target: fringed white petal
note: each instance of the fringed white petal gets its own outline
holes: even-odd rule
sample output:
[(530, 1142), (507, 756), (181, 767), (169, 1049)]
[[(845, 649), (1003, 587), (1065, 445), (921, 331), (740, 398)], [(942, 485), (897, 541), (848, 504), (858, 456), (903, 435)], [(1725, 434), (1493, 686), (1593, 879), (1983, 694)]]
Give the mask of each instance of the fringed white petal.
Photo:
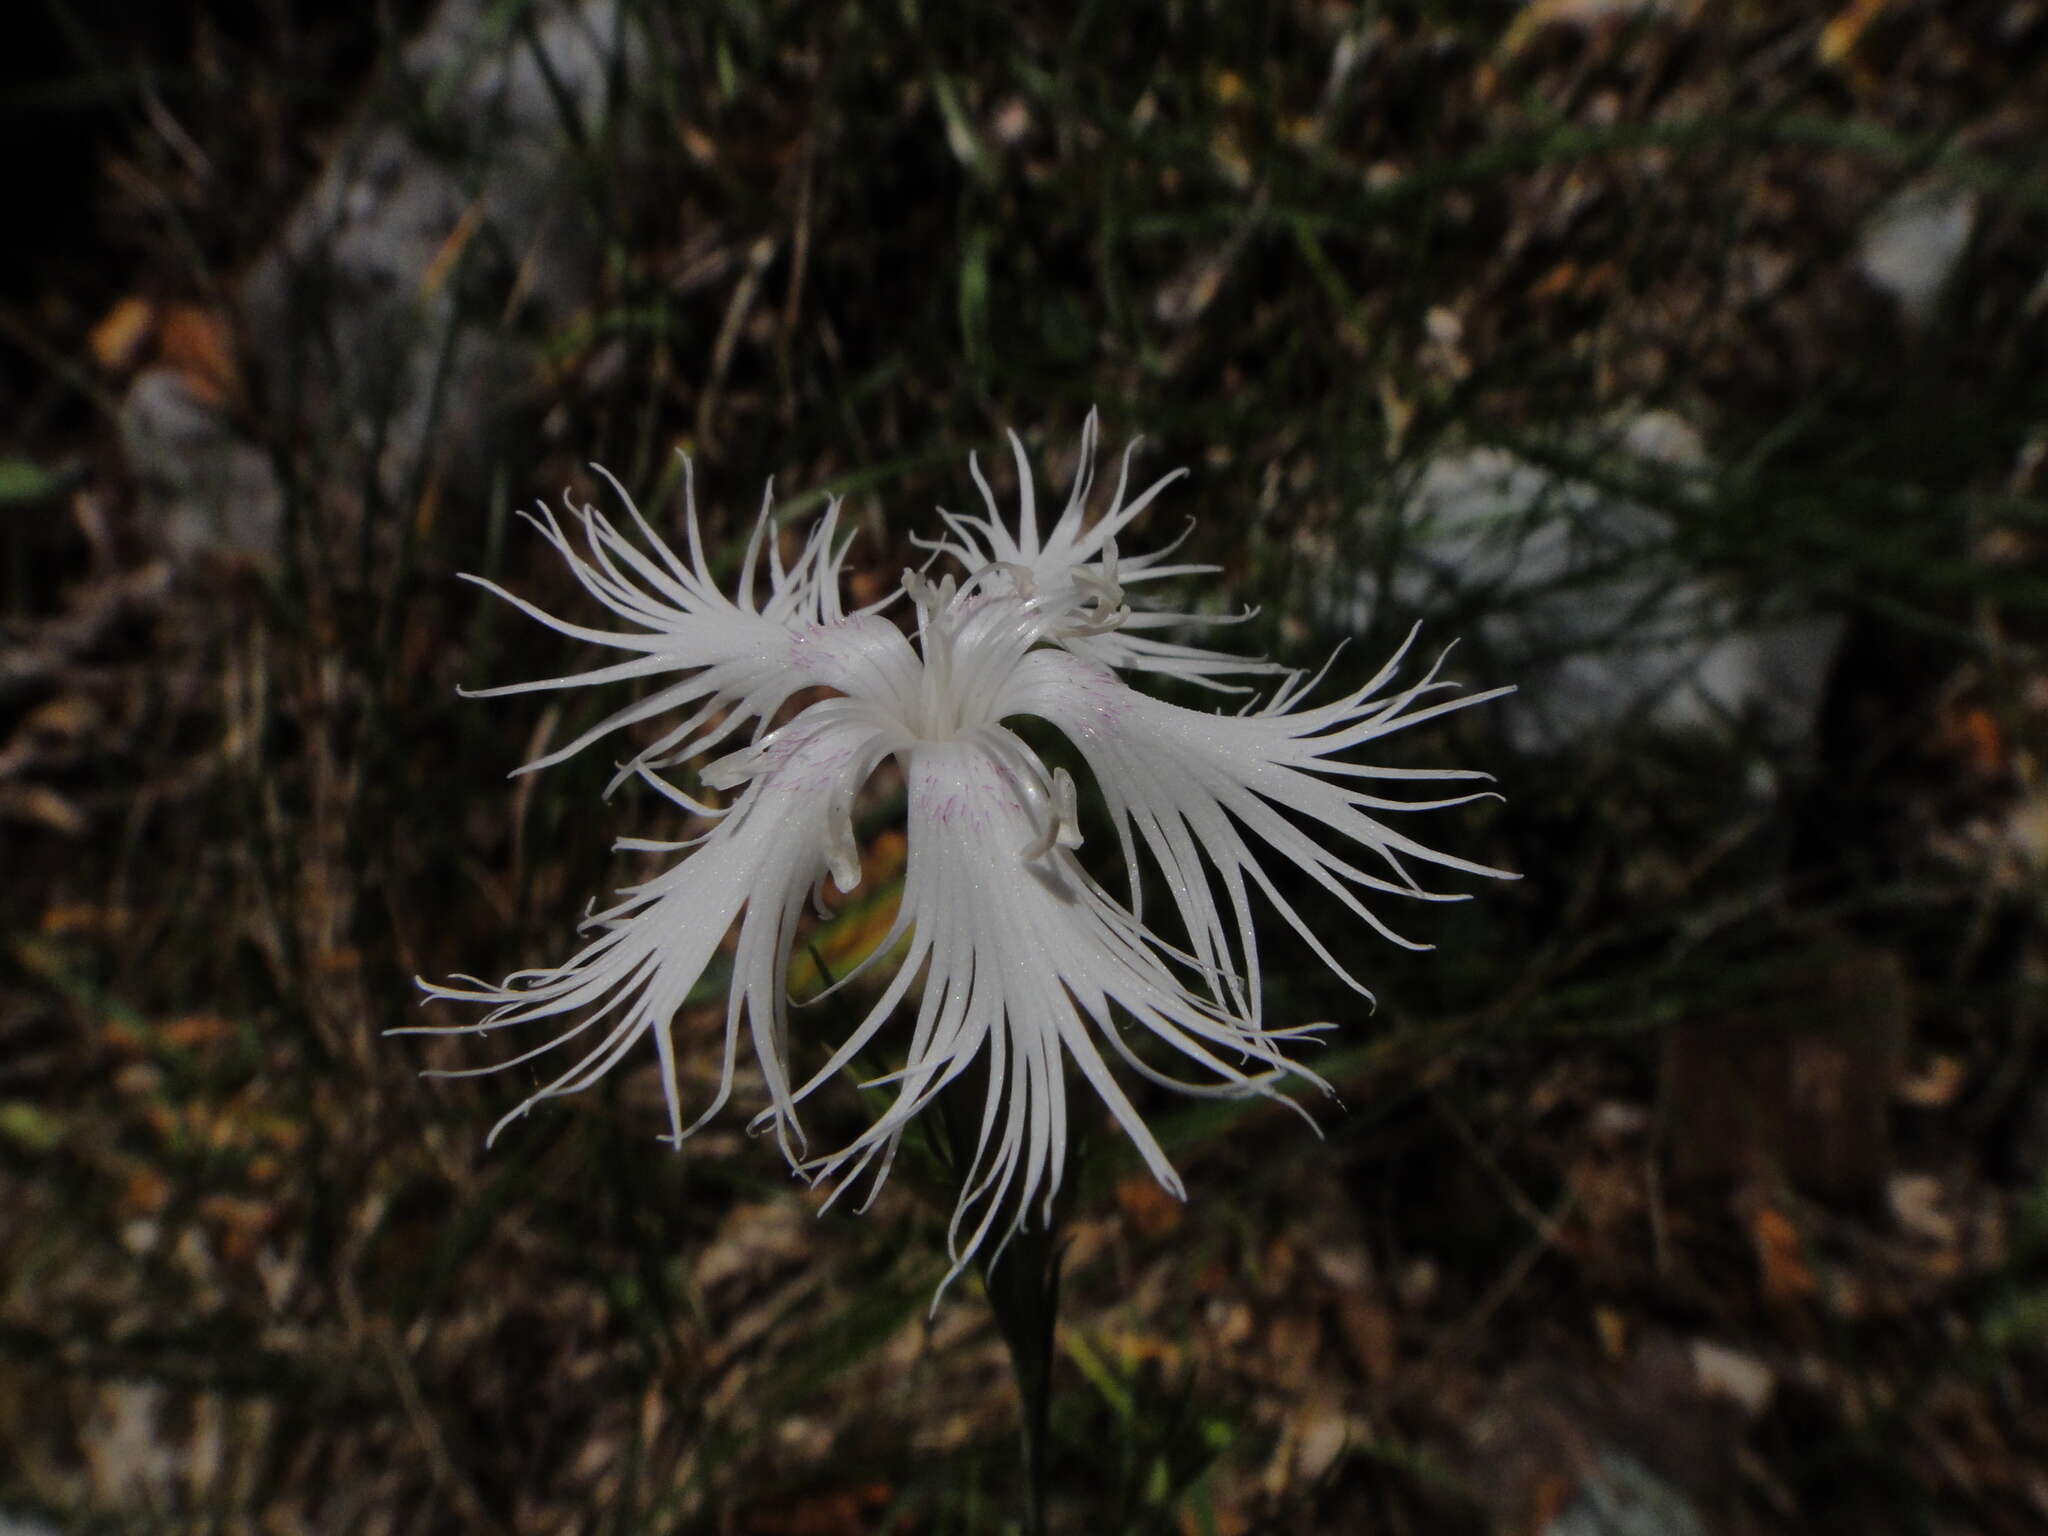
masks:
[[(1131, 461), (1141, 439), (1126, 445), (1110, 506), (1092, 523), (1087, 522), (1087, 504), (1095, 484), (1098, 418), (1092, 409), (1084, 424), (1075, 476), (1066, 505), (1050, 528), (1040, 533), (1035, 489), (1025, 448), (1014, 431), (1009, 434), (1019, 485), (1018, 531), (1013, 535), (974, 456), (969, 469), (983, 500), (987, 515), (941, 513), (952, 537), (925, 545), (957, 560), (971, 574), (993, 564), (1028, 570), (1038, 599), (1049, 612), (1079, 610), (1106, 587), (1124, 596), (1132, 588), (1163, 579), (1216, 572), (1214, 565), (1167, 563), (1186, 531), (1164, 548), (1136, 556), (1120, 552), (1118, 540), (1164, 490), (1188, 472), (1181, 468), (1163, 476), (1127, 502)], [(1048, 636), (1080, 655), (1112, 669), (1161, 673), (1205, 687), (1242, 691), (1218, 679), (1279, 672), (1272, 663), (1132, 633), (1140, 628), (1185, 628), (1234, 622), (1236, 617), (1157, 609), (1134, 596), (1135, 611), (1123, 623), (1095, 631), (1054, 630)]]
[[(1370, 997), (1276, 886), (1261, 857), (1276, 855), (1294, 866), (1376, 931), (1406, 948), (1427, 948), (1399, 936), (1359, 898), (1360, 891), (1438, 901), (1466, 899), (1426, 888), (1409, 864), (1431, 864), (1470, 875), (1512, 879), (1507, 872), (1433, 849), (1390, 826), (1381, 815), (1452, 807), (1492, 795), (1485, 790), (1426, 800), (1403, 800), (1365, 793), (1346, 781), (1368, 778), (1470, 780), (1486, 776), (1460, 770), (1390, 770), (1352, 762), (1335, 755), (1451, 710), (1473, 706), (1511, 690), (1501, 689), (1436, 702), (1436, 694), (1456, 686), (1436, 680), (1441, 661), (1417, 681), (1384, 693), (1413, 642), (1413, 633), (1378, 676), (1330, 704), (1295, 708), (1309, 684), (1295, 678), (1259, 711), (1229, 717), (1185, 709), (1139, 694), (1105, 669), (1057, 651), (1035, 651), (1016, 668), (996, 712), (1039, 716), (1072, 738), (1101, 788), (1129, 863), (1133, 908), (1141, 912), (1135, 845), (1143, 842), (1179, 912), (1191, 949), (1216, 992), (1256, 1023), (1260, 1016), (1259, 961), (1250, 889), (1257, 888), (1336, 974)], [(1372, 869), (1327, 846), (1332, 834), (1371, 853)]]
[[(715, 584), (705, 555), (688, 460), (684, 459), (687, 562), (651, 527), (616, 479), (599, 469), (624, 504), (639, 543), (591, 505), (565, 507), (583, 535), (580, 548), (551, 508), (525, 515), (558, 552), (579, 584), (630, 629), (600, 629), (564, 620), (478, 576), (465, 577), (561, 634), (631, 654), (630, 659), (573, 674), (471, 691), (471, 696), (490, 697), (686, 673), (521, 769), (529, 772), (560, 762), (612, 732), (659, 716), (684, 716), (620, 767), (612, 788), (641, 768), (680, 761), (765, 721), (799, 688), (819, 683), (853, 693), (915, 675), (916, 663), (899, 631), (870, 612), (846, 616), (839, 595), (838, 503), (834, 501), (808, 534), (794, 562), (784, 566), (774, 539), (771, 484), (744, 555), (735, 599), (726, 597)], [(767, 594), (759, 596), (763, 549), (768, 555)]]
[[(722, 1108), (731, 1092), (743, 1014), (767, 1085), (778, 1142), (795, 1163), (802, 1143), (788, 1078), (786, 991), (787, 965), (796, 921), (817, 880), (832, 865), (843, 890), (859, 876), (857, 860), (849, 873), (835, 852), (851, 843), (849, 819), (854, 795), (895, 738), (869, 709), (847, 700), (818, 706), (757, 748), (751, 783), (738, 803), (685, 857), (586, 922), (599, 934), (562, 967), (518, 972), (496, 986), (468, 977), (446, 986), (420, 982), (430, 998), (486, 1007), (482, 1020), (464, 1025), (410, 1027), (400, 1033), (466, 1034), (570, 1020), (568, 1027), (506, 1062), (441, 1075), (468, 1076), (523, 1065), (573, 1045), (585, 1047), (574, 1063), (529, 1096), (493, 1128), (492, 1137), (539, 1102), (589, 1087), (650, 1035), (657, 1053), (673, 1141), (679, 1142)], [(672, 1034), (675, 1018), (737, 918), (739, 922), (719, 1084), (709, 1106), (686, 1126)]]
[(1020, 853), (1042, 839), (1040, 819), (1066, 799), (1021, 741), (1006, 733), (915, 744), (907, 754), (909, 857), (897, 927), (881, 948), (908, 933), (908, 952), (893, 982), (828, 1063), (795, 1094), (800, 1099), (869, 1048), (919, 975), (923, 983), (902, 1069), (885, 1080), (896, 1090), (890, 1106), (848, 1148), (808, 1165), (817, 1176), (849, 1182), (872, 1170), (878, 1186), (907, 1125), (977, 1062), (986, 1074), (979, 1130), (948, 1235), (955, 1276), (994, 1233), (1000, 1241), (1035, 1210), (1046, 1213), (1060, 1185), (1069, 1137), (1064, 1062), (1071, 1059), (1163, 1186), (1179, 1199), (1185, 1192), (1163, 1150), (1113, 1076), (1104, 1049), (1144, 1076), (1168, 1081), (1133, 1052), (1122, 1031), (1133, 1024), (1197, 1070), (1201, 1080), (1173, 1085), (1193, 1093), (1270, 1094), (1283, 1073), (1317, 1080), (1288, 1061), (1281, 1048), (1292, 1037), (1260, 1033), (1178, 979), (1157, 943), (1089, 877), (1057, 838), (1035, 859)]

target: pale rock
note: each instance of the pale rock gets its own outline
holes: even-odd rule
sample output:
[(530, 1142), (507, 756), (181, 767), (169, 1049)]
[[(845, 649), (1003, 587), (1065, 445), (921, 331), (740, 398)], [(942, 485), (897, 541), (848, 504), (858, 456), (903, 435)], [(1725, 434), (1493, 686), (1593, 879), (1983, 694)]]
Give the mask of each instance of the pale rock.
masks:
[(1913, 183), (1896, 193), (1871, 216), (1860, 235), (1857, 257), (1859, 269), (1872, 284), (1892, 297), (1908, 319), (1918, 324), (1927, 320), (1954, 273), (1974, 231), (1978, 204), (1973, 192), (1936, 180)]
[(1939, 1247), (1952, 1247), (1958, 1239), (1958, 1223), (1946, 1208), (1947, 1204), (1940, 1179), (1930, 1174), (1901, 1173), (1894, 1176), (1887, 1185), (1888, 1204), (1901, 1230), (1917, 1240)]
[(147, 369), (135, 378), (121, 404), (116, 423), (124, 451), (156, 526), (156, 535), (178, 565), (210, 552), (269, 566), (277, 558), (283, 503), (267, 456), (235, 435), (229, 423), (174, 368)]
[[(1391, 594), (1416, 611), (1439, 610), (1457, 594), (1480, 594), (1487, 610), (1478, 625), (1491, 660), (1520, 686), (1499, 708), (1511, 739), (1526, 752), (1551, 752), (1580, 747), (1637, 723), (1664, 732), (1723, 733), (1739, 719), (1757, 718), (1777, 744), (1797, 746), (1809, 739), (1842, 627), (1838, 617), (1798, 614), (1753, 618), (1723, 583), (1677, 566), (1674, 517), (1496, 447), (1480, 447), (1442, 452), (1425, 465), (1406, 500)], [(1708, 463), (1697, 433), (1679, 417), (1656, 411), (1639, 416), (1610, 436), (1625, 461), (1668, 474), (1681, 498), (1697, 489)], [(1352, 626), (1362, 628), (1370, 609), (1362, 593), (1344, 611)]]
[[(240, 324), (260, 398), (291, 406), (297, 429), (312, 433), (307, 463), (328, 484), (355, 488), (371, 478), (387, 499), (403, 495), (423, 468), (464, 469), (485, 455), (493, 432), (530, 384), (532, 347), (514, 328), (557, 325), (589, 300), (601, 254), (584, 199), (574, 137), (598, 140), (618, 83), (630, 84), (640, 71), (621, 0), (552, 0), (510, 9), (481, 0), (445, 0), (397, 60), (399, 85), (376, 96), (343, 134), (323, 173), (246, 275), (240, 294)], [(268, 564), (278, 558), (282, 498), (268, 454), (244, 440), (170, 376), (152, 372), (137, 380), (122, 411), (122, 434), (150, 510), (174, 553), (223, 550)]]
[(1575, 1499), (1543, 1528), (1543, 1536), (1707, 1536), (1707, 1524), (1688, 1496), (1631, 1456), (1605, 1448), (1581, 1480)]
[(1761, 1414), (1768, 1405), (1775, 1388), (1775, 1378), (1769, 1367), (1752, 1355), (1705, 1339), (1695, 1339), (1691, 1347), (1692, 1364), (1700, 1387), (1709, 1394), (1735, 1403), (1750, 1417)]
[(1317, 1483), (1334, 1467), (1359, 1426), (1334, 1403), (1320, 1402), (1306, 1409), (1294, 1424), (1296, 1485)]

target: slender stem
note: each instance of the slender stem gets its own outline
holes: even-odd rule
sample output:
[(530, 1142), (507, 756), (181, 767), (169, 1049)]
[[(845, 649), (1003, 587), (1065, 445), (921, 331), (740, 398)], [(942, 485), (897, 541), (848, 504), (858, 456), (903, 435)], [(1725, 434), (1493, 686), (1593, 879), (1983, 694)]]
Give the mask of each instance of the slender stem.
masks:
[[(995, 1322), (1007, 1346), (1019, 1398), (1024, 1487), (1021, 1536), (1045, 1536), (1052, 1369), (1058, 1309), (1062, 1249), (1056, 1208), (1049, 1221), (1042, 1210), (1034, 1210), (1035, 1225), (1017, 1230), (996, 1256), (979, 1258), (977, 1264)], [(936, 1099), (936, 1127), (925, 1121), (931, 1147), (957, 1187), (970, 1174), (974, 1150), (964, 1122), (959, 1084)]]
[(1024, 1477), (1023, 1536), (1046, 1536), (1046, 1470), (1050, 1431), (1051, 1375), (1057, 1316), (1061, 1253), (1054, 1232), (1036, 1228), (1017, 1232), (998, 1261), (983, 1267), (985, 1288), (997, 1325), (1007, 1344), (1020, 1401), (1020, 1432)]

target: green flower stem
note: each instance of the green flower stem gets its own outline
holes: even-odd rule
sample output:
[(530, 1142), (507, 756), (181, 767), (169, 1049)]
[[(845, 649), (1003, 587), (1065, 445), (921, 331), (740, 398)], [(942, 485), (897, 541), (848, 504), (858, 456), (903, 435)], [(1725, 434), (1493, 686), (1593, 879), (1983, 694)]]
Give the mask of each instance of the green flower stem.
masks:
[(1061, 1250), (1054, 1231), (1036, 1227), (1017, 1231), (998, 1260), (981, 1266), (986, 1295), (1008, 1349), (1020, 1400), (1020, 1427), (1025, 1493), (1022, 1530), (1025, 1536), (1045, 1536), (1046, 1467), (1050, 1430), (1051, 1376), (1058, 1310)]
[[(993, 1316), (1008, 1350), (1019, 1397), (1024, 1493), (1021, 1530), (1024, 1536), (1045, 1536), (1052, 1370), (1063, 1246), (1058, 1238), (1059, 1210), (1056, 1206), (1051, 1220), (1019, 1227), (991, 1258), (987, 1250), (975, 1261)], [(964, 1116), (978, 1112), (983, 1090), (970, 1073), (937, 1098), (936, 1130), (927, 1116), (928, 1143), (956, 1187), (966, 1179), (973, 1163), (974, 1142)]]

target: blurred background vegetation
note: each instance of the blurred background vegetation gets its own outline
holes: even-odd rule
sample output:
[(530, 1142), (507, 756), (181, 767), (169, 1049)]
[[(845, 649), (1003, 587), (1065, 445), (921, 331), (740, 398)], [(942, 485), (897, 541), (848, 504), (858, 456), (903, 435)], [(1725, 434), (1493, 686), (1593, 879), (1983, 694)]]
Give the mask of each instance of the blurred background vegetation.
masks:
[[(1467, 684), (1523, 691), (1401, 750), (1496, 772), (1508, 804), (1435, 830), (1435, 841), (1527, 875), (1468, 904), (1393, 915), (1433, 953), (1360, 952), (1373, 1012), (1276, 934), (1268, 1010), (1336, 1020), (1320, 1141), (1289, 1115), (1153, 1102), (1194, 1198), (1170, 1203), (1100, 1130), (1071, 1231), (1053, 1455), (1058, 1529), (1178, 1532), (2033, 1531), (2048, 1525), (2048, 1088), (2043, 1088), (2044, 540), (2048, 525), (2048, 8), (2034, 0), (986, 5), (394, 0), (374, 7), (30, 0), (11, 26), (0, 122), (13, 221), (0, 263), (0, 1526), (13, 1530), (998, 1532), (1015, 1506), (1014, 1411), (1001, 1345), (972, 1293), (926, 1314), (942, 1217), (910, 1168), (866, 1217), (828, 1214), (732, 1116), (671, 1156), (651, 1075), (629, 1070), (480, 1144), (526, 1080), (419, 1078), (486, 1059), (487, 1043), (385, 1038), (417, 1017), (413, 979), (559, 958), (585, 905), (640, 868), (611, 838), (673, 835), (672, 812), (631, 788), (602, 803), (603, 753), (508, 783), (508, 770), (622, 703), (620, 695), (462, 704), (453, 689), (569, 671), (564, 644), (453, 577), (480, 571), (575, 617), (579, 594), (514, 511), (607, 465), (652, 508), (669, 509), (682, 448), (728, 553), (772, 474), (791, 528), (842, 494), (881, 583), (1014, 424), (1061, 488), (1088, 408), (1153, 471), (1192, 466), (1152, 522), (1223, 568), (1201, 600), (1258, 607), (1245, 643), (1291, 663), (1370, 667), (1418, 618)], [(901, 853), (885, 788), (870, 809), (869, 895), (811, 936), (801, 987), (859, 955), (886, 921)], [(711, 987), (684, 1032), (707, 1084), (721, 1015)], [(818, 1112), (820, 1138), (859, 1123), (852, 1094)]]

